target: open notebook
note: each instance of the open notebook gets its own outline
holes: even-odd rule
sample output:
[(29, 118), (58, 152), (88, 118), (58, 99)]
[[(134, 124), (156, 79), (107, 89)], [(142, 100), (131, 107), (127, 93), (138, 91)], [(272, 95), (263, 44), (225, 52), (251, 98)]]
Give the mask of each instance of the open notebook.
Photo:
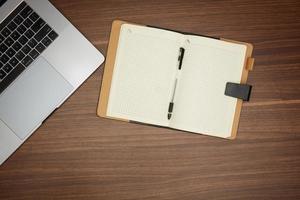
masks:
[(235, 98), (224, 95), (226, 82), (245, 83), (248, 75), (248, 60), (251, 56), (252, 46), (246, 43), (231, 42), (200, 36), (183, 34), (176, 32), (118, 21), (113, 24), (99, 102), (98, 111), (99, 116), (162, 126), (192, 132), (225, 138), (235, 138), (242, 101)]

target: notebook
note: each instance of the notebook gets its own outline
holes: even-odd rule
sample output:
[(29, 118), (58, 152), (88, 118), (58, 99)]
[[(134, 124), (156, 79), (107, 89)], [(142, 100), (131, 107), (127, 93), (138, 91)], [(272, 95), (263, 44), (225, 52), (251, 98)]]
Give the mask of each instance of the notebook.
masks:
[(249, 70), (253, 68), (252, 48), (251, 44), (184, 33), (153, 27), (135, 24), (117, 20), (113, 22), (104, 71), (97, 113), (101, 117), (131, 122), (136, 122), (176, 129), (184, 131), (231, 139), (235, 138), (237, 133), (239, 118), (243, 101), (224, 94), (226, 83), (230, 82), (237, 83), (246, 83)]

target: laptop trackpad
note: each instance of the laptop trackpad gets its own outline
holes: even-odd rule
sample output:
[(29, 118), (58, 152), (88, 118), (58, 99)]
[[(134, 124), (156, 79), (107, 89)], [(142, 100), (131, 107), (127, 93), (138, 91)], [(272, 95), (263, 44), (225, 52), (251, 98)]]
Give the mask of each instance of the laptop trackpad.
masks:
[(72, 91), (73, 87), (43, 58), (41, 57), (36, 60), (36, 62), (32, 65), (20, 76), (18, 80), (14, 83), (4, 92), (0, 98), (0, 118), (18, 135), (20, 139), (24, 139), (30, 133), (41, 124), (41, 123)]

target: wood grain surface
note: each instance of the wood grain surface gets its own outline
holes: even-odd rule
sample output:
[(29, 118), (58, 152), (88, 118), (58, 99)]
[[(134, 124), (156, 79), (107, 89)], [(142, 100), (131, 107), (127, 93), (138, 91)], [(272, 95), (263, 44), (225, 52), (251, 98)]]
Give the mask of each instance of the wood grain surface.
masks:
[(177, 131), (98, 118), (95, 114), (103, 69), (99, 68), (38, 130), (23, 146), (0, 167), (0, 199), (99, 199), (110, 200), (125, 199), (176, 199), (180, 200), (213, 199), (300, 199), (300, 0), (277, 1), (269, 0), (259, 1), (219, 0), (215, 1), (179, 0), (174, 1), (168, 0), (163, 1), (155, 0), (143, 1), (111, 0), (53, 0), (51, 1), (101, 52), (106, 53), (111, 24), (114, 19), (121, 19), (142, 24), (147, 24), (196, 33), (220, 37), (253, 43), (256, 62), (253, 70), (249, 75), (248, 83), (253, 85), (252, 100), (243, 106), (237, 140), (231, 141)]

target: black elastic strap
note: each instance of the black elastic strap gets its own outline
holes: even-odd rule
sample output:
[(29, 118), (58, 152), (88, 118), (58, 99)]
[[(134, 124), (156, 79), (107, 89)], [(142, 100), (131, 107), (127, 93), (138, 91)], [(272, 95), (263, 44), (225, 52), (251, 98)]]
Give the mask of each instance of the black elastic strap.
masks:
[(245, 101), (249, 101), (252, 87), (251, 85), (244, 84), (240, 84), (228, 82), (226, 85), (225, 91), (225, 95), (240, 99), (241, 99)]

